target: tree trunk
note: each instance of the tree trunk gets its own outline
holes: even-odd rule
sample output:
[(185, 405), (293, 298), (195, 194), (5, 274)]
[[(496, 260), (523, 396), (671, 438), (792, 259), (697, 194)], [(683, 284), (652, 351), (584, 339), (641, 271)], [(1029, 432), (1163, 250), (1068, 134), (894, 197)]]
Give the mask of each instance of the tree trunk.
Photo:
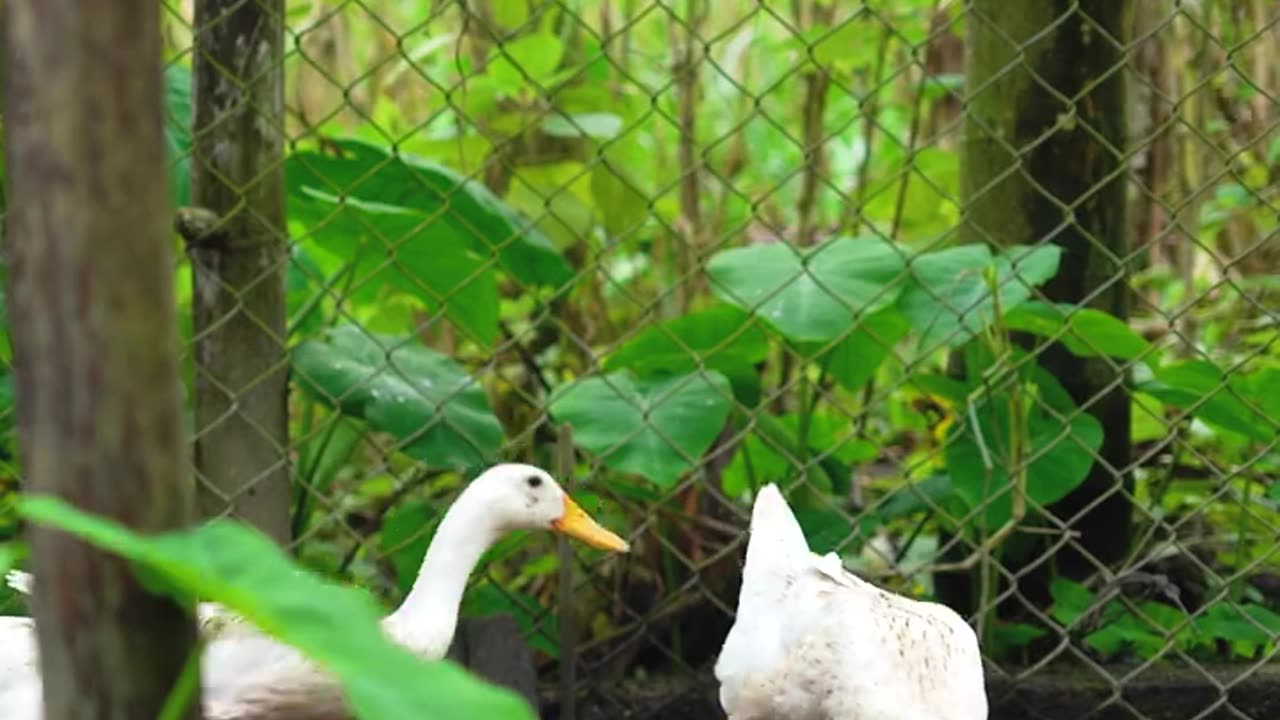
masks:
[(1175, 68), (1168, 51), (1170, 33), (1160, 32), (1170, 13), (1165, 0), (1137, 0), (1135, 10), (1134, 37), (1145, 38), (1135, 46), (1131, 71), (1133, 95), (1131, 106), (1131, 128), (1134, 137), (1147, 138), (1142, 148), (1136, 148), (1131, 171), (1135, 179), (1135, 190), (1132, 194), (1129, 223), (1132, 245), (1139, 254), (1135, 261), (1135, 271), (1169, 264), (1167, 245), (1170, 239), (1168, 207), (1175, 201), (1169, 196), (1167, 185), (1174, 167), (1173, 134), (1170, 130), (1170, 99), (1178, 93), (1173, 87)]
[(208, 515), (228, 513), (253, 525), (282, 543), (289, 540), (290, 478), (288, 458), (286, 320), (284, 273), (288, 259), (285, 231), (283, 156), (284, 133), (283, 40), (284, 0), (196, 0), (195, 9), (196, 44), (194, 66), (192, 189), (193, 204), (212, 211), (223, 220), (218, 232), (187, 238), (194, 279), (193, 299), (195, 347), (195, 460), (202, 510)]
[[(976, 0), (967, 16), (967, 74), (966, 139), (963, 145), (961, 184), (967, 214), (963, 240), (1004, 245), (1054, 242), (1064, 249), (1059, 273), (1043, 290), (1052, 301), (1091, 306), (1127, 319), (1129, 301), (1126, 268), (1117, 259), (1127, 257), (1125, 172), (1126, 118), (1125, 47), (1130, 27), (1131, 0), (1044, 0), (1014, 4), (1004, 0)], [(1109, 359), (1080, 359), (1056, 344), (1040, 355), (1039, 360), (1063, 385), (1078, 404), (1102, 423), (1105, 438), (1093, 470), (1079, 488), (1048, 510), (1082, 536), (1054, 553), (1053, 562), (1041, 562), (1050, 549), (1045, 544), (1023, 561), (1038, 569), (1018, 579), (1018, 595), (1036, 605), (1047, 602), (1048, 567), (1077, 579), (1124, 558), (1129, 546), (1132, 506), (1120, 488), (1130, 488), (1130, 403), (1121, 381), (1125, 370)], [(947, 577), (943, 596), (959, 605), (969, 607), (968, 592)]]
[[(193, 506), (182, 427), (170, 230), (171, 213), (162, 127), (162, 85), (159, 13), (154, 0), (5, 0), (5, 119), (10, 199), (6, 243), (11, 272), (9, 292), (20, 429), (27, 490), (52, 495), (145, 532), (177, 528), (191, 521)], [(37, 527), (29, 531), (36, 576), (35, 607), (47, 719), (133, 720), (156, 717), (194, 646), (195, 624), (174, 601), (145, 593), (126, 564), (66, 535)], [(182, 718), (200, 716), (196, 697)]]

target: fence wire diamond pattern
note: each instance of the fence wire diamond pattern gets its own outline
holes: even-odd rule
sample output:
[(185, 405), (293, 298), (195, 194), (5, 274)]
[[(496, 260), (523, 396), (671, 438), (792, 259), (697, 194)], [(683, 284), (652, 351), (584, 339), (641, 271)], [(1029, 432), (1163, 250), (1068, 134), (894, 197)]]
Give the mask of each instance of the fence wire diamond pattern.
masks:
[[(1280, 355), (1277, 348), (1280, 173), (1280, 6), (1268, 0), (1003, 3), (999, 0), (822, 1), (444, 0), (209, 3), (164, 1), (172, 188), (188, 250), (176, 270), (199, 480), (206, 509), (239, 513), (288, 543), (309, 567), (366, 586), (394, 604), (408, 589), (442, 510), (477, 469), (502, 458), (554, 467), (590, 511), (634, 543), (625, 559), (527, 536), (498, 544), (465, 596), (464, 615), (513, 614), (535, 652), (545, 712), (558, 717), (670, 717), (718, 712), (708, 670), (733, 619), (750, 497), (768, 481), (784, 486), (815, 552), (837, 551), (851, 569), (905, 594), (942, 600), (973, 620), (1003, 703), (1035, 716), (1065, 666), (1089, 680), (1062, 717), (1163, 717), (1150, 693), (1156, 669), (1190, 674), (1200, 695), (1179, 695), (1181, 717), (1263, 717), (1238, 694), (1274, 669), (1280, 625)], [(246, 238), (236, 273), (209, 263), (224, 232)], [(195, 40), (240, 34), (240, 56), (196, 56)], [(216, 69), (208, 86), (193, 84), (193, 62)], [(13, 464), (10, 403), (5, 404), (6, 468)], [(0, 475), (0, 493), (16, 488), (18, 469)], [(263, 33), (285, 26), (278, 53)], [(281, 74), (283, 107), (269, 94)]]

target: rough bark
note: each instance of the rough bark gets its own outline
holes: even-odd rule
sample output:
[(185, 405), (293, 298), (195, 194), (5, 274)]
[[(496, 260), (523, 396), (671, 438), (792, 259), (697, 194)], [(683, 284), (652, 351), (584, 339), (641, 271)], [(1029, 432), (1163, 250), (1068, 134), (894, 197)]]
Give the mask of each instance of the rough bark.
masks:
[(198, 0), (195, 9), (196, 45), (194, 64), (192, 195), (194, 204), (221, 216), (223, 231), (203, 238), (187, 238), (194, 278), (195, 392), (195, 461), (200, 491), (200, 507), (208, 515), (228, 513), (250, 523), (282, 543), (289, 539), (290, 478), (288, 460), (286, 324), (284, 274), (287, 261), (285, 234), (283, 161), (284, 132), (283, 39), (284, 0)]
[[(5, 121), (10, 200), (5, 244), (11, 271), (8, 291), (26, 490), (59, 496), (74, 505), (144, 531), (171, 529), (191, 521), (193, 498), (183, 441), (169, 226), (171, 216), (162, 128), (162, 83), (159, 15), (154, 1), (5, 0)], [(145, 593), (126, 564), (65, 535), (35, 526), (29, 533), (36, 578), (35, 607), (47, 719), (131, 720), (156, 717), (195, 643), (195, 623), (172, 601)], [(198, 701), (182, 717), (199, 717)]]
[(1134, 49), (1131, 65), (1131, 135), (1142, 147), (1136, 147), (1131, 167), (1135, 182), (1129, 221), (1132, 242), (1139, 255), (1136, 270), (1168, 264), (1170, 234), (1168, 230), (1170, 199), (1167, 186), (1174, 160), (1170, 116), (1171, 98), (1176, 95), (1173, 85), (1175, 74), (1169, 51), (1169, 33), (1160, 32), (1169, 12), (1165, 0), (1137, 0), (1135, 11), (1134, 38), (1143, 38)]
[[(963, 240), (1004, 245), (1052, 242), (1064, 249), (1059, 272), (1043, 289), (1052, 301), (1097, 307), (1123, 319), (1128, 316), (1129, 292), (1124, 264), (1115, 260), (1127, 256), (1124, 149), (1126, 142), (1126, 94), (1124, 45), (1130, 29), (1131, 0), (1048, 0), (1032, 3), (1009, 3), (1004, 0), (976, 0), (967, 16), (966, 135), (962, 150), (961, 183), (966, 211)], [(1030, 574), (1019, 578), (1019, 595), (1035, 604), (1047, 602), (1048, 567), (1072, 577), (1082, 577), (1123, 558), (1129, 545), (1132, 507), (1120, 487), (1130, 488), (1130, 403), (1120, 382), (1123, 372), (1112, 360), (1078, 358), (1056, 344), (1039, 356), (1040, 364), (1055, 375), (1078, 404), (1102, 423), (1105, 438), (1092, 472), (1074, 492), (1048, 509), (1082, 536), (1055, 552), (1044, 546), (1026, 557)], [(968, 593), (946, 582), (948, 601), (965, 606)], [(1041, 562), (1051, 552), (1054, 562)]]

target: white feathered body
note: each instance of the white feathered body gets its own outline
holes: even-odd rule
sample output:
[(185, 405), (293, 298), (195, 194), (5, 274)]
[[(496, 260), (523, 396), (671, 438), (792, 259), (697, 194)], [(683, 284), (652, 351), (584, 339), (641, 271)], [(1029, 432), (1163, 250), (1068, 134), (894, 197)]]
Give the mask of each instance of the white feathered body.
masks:
[[(345, 717), (341, 687), (335, 680), (294, 648), (263, 634), (237, 616), (232, 616), (243, 629), (223, 634), (213, 639), (203, 651), (201, 668), (204, 715), (208, 720), (239, 720), (244, 718), (327, 717), (324, 712), (333, 712), (335, 717)], [(29, 617), (0, 617), (0, 697), (5, 705), (0, 717), (6, 720), (43, 720), (43, 701), (34, 624)], [(420, 654), (425, 659), (441, 659), (447, 650), (447, 638), (440, 648), (424, 649)], [(384, 628), (390, 633), (394, 630), (384, 620)], [(294, 706), (300, 714), (289, 715)]]
[[(197, 605), (197, 623), (202, 640), (206, 643), (201, 668), (204, 703), (207, 717), (231, 716), (231, 708), (239, 708), (239, 698), (261, 683), (263, 678), (279, 675), (318, 675), (314, 666), (297, 650), (264, 634), (241, 617), (218, 603), (202, 602)], [(14, 715), (4, 713), (5, 720), (38, 720), (43, 713), (34, 620), (23, 617), (0, 617), (0, 696)], [(29, 596), (33, 589), (33, 578), (27, 573), (12, 570), (6, 577), (7, 585)]]
[[(296, 650), (256, 631), (246, 623), (244, 632), (228, 633), (214, 640), (206, 647), (202, 660), (202, 682), (207, 717), (232, 717), (231, 708), (240, 706), (239, 698), (274, 673), (318, 675)], [(40, 680), (37, 643), (33, 620), (23, 617), (0, 617), (0, 694), (6, 708), (0, 714), (6, 720), (40, 720), (43, 716), (42, 684)]]
[(7, 720), (17, 708), (18, 714), (13, 720), (40, 720), (43, 714), (27, 716), (26, 709), (30, 708), (41, 709), (41, 688), (38, 663), (38, 653), (33, 621), (26, 617), (4, 616), (0, 618), (0, 697), (6, 706), (0, 709), (0, 715)]
[(943, 605), (913, 600), (883, 590), (847, 572), (836, 555), (819, 556), (811, 552), (789, 508), (774, 486), (763, 488), (755, 506), (736, 621), (725, 642), (715, 668), (721, 703), (732, 720), (986, 720), (988, 708), (977, 636), (958, 614)]

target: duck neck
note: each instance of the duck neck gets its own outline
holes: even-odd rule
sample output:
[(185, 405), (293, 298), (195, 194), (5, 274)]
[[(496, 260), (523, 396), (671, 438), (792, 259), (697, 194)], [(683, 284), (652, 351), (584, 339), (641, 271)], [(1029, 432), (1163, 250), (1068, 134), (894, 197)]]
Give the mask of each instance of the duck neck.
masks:
[[(461, 602), (469, 578), (484, 552), (496, 542), (501, 533), (489, 520), (483, 498), (464, 492), (449, 509), (441, 522), (427, 551), (415, 582), (402, 604), (392, 615), (393, 624), (401, 626), (409, 636), (421, 636), (417, 644), (433, 645), (443, 643), (438, 652), (443, 655), (455, 631)], [(434, 646), (420, 649), (435, 651)]]

